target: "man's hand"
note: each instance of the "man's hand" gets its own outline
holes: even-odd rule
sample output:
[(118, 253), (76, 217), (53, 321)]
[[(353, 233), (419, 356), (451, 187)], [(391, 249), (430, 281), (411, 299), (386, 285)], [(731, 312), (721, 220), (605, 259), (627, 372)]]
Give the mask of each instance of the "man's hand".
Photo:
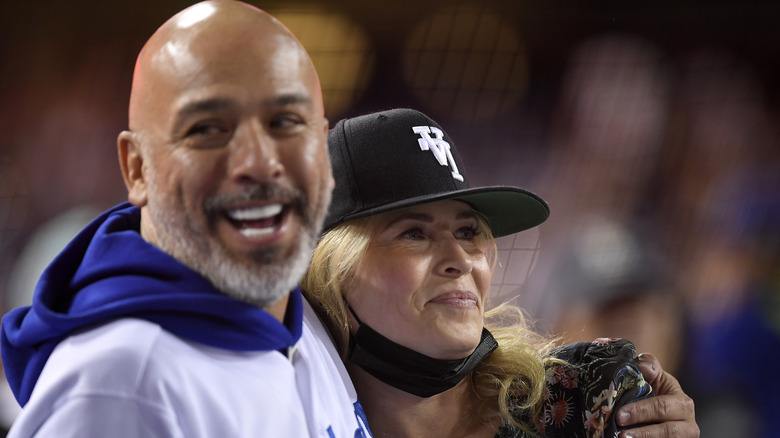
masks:
[(695, 421), (695, 412), (693, 400), (685, 394), (676, 378), (663, 370), (659, 361), (654, 355), (644, 353), (639, 356), (639, 367), (645, 379), (652, 387), (656, 396), (625, 405), (618, 410), (616, 420), (617, 424), (622, 427), (628, 427), (636, 425), (645, 425), (621, 432), (620, 437), (625, 438), (698, 438), (700, 434), (699, 428)]

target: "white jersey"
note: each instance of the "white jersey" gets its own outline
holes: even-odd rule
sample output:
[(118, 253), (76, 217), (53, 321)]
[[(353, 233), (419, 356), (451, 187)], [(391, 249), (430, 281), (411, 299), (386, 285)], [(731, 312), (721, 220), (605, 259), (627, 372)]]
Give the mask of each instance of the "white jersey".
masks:
[(14, 423), (8, 437), (154, 438), (313, 437), (337, 438), (370, 437), (363, 413), (345, 369), (330, 341), (322, 342), (323, 327), (304, 300), (306, 317), (301, 338), (289, 357), (277, 351), (259, 352), (240, 352), (210, 347), (174, 336), (153, 323), (138, 319), (120, 319), (67, 338), (58, 345), (49, 358), (25, 407)]

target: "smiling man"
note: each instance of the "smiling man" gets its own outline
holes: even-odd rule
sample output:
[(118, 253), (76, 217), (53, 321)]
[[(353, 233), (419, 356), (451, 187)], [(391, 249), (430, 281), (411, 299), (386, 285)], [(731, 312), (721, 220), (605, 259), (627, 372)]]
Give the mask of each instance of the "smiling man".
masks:
[(128, 110), (130, 130), (119, 134), (120, 161), (132, 204), (142, 208), (141, 235), (202, 275), (224, 293), (267, 309), (278, 318), (284, 314), (287, 292), (294, 288), (305, 269), (328, 203), (332, 182), (325, 144), (327, 126), (317, 76), (304, 50), (292, 36), (267, 23), (263, 36), (253, 37), (246, 33), (259, 18), (239, 8), (203, 3), (183, 13), (178, 26), (164, 26), (141, 51)]
[(293, 36), (270, 15), (238, 1), (202, 1), (174, 16), (155, 32), (138, 56), (129, 104), (129, 129), (118, 136), (119, 162), (130, 200), (102, 214), (86, 227), (49, 266), (36, 287), (33, 306), (13, 310), (2, 321), (2, 353), (6, 374), (23, 411), (10, 432), (11, 437), (153, 437), (368, 436), (366, 422), (352, 386), (331, 345), (317, 341), (311, 332), (322, 328), (302, 323), (305, 304), (296, 285), (305, 269), (322, 225), (333, 185), (326, 143), (327, 126), (318, 79), (308, 56)]

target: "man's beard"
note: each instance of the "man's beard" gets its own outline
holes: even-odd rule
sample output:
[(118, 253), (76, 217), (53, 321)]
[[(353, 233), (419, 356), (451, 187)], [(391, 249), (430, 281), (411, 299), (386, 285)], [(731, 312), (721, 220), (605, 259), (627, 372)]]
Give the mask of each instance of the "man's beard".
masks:
[[(163, 205), (155, 208), (149, 204), (150, 215), (157, 229), (157, 243), (161, 249), (206, 278), (214, 287), (230, 297), (264, 308), (275, 303), (295, 288), (308, 267), (312, 252), (318, 240), (330, 196), (328, 192), (318, 205), (310, 206), (304, 193), (296, 190), (284, 189), (274, 185), (257, 185), (238, 195), (216, 195), (208, 198), (203, 206), (204, 229), (198, 229), (196, 221), (188, 215), (183, 205), (170, 195), (165, 195), (162, 200)], [(242, 259), (236, 257), (210, 233), (217, 215), (223, 215), (227, 207), (238, 202), (273, 199), (288, 203), (292, 206), (291, 214), (296, 213), (301, 217), (302, 225), (301, 232), (286, 254), (282, 254), (283, 248), (275, 247), (260, 248)]]

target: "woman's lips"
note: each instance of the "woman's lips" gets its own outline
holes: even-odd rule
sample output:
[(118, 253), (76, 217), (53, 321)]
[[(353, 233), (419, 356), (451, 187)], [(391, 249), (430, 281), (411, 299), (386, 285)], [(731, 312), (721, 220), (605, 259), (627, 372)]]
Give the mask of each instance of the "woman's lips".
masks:
[(477, 298), (474, 293), (467, 291), (452, 291), (441, 294), (430, 300), (430, 303), (450, 305), (461, 307), (477, 307)]

